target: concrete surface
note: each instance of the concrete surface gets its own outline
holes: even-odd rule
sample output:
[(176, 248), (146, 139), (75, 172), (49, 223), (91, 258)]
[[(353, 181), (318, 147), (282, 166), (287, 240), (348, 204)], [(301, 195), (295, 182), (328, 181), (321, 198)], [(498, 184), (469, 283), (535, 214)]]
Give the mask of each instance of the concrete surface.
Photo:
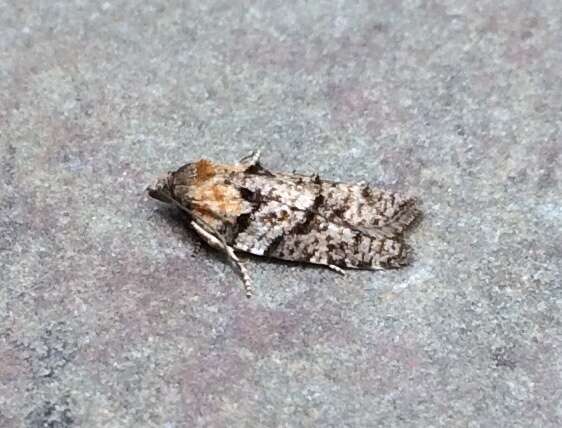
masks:
[[(263, 1), (0, 1), (0, 126), (1, 174), (0, 263), (0, 427), (369, 427), (376, 426), (549, 427), (562, 426), (561, 225), (562, 2), (558, 1)], [(199, 243), (171, 211), (146, 198), (142, 190), (160, 173), (200, 157), (232, 162), (263, 144), (265, 165), (275, 169), (314, 172), (328, 178), (369, 181), (421, 197), (426, 218), (410, 237), (417, 259), (410, 268), (392, 272), (353, 272), (343, 277), (324, 269), (252, 259), (249, 263), (257, 289), (254, 300), (244, 299), (238, 278), (220, 256)]]

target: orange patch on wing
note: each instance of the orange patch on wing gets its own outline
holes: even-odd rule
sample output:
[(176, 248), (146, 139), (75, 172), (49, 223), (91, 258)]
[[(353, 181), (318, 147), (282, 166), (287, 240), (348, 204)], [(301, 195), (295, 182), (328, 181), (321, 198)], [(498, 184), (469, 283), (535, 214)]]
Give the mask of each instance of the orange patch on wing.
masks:
[(196, 202), (194, 210), (204, 217), (212, 216), (217, 219), (233, 219), (240, 215), (245, 207), (246, 203), (242, 198), (238, 189), (232, 184), (227, 184), (227, 179), (228, 174), (242, 170), (245, 166), (216, 164), (204, 159), (195, 163), (196, 177), (191, 189), (193, 196), (192, 200)]
[(216, 172), (215, 168), (212, 162), (204, 159), (202, 159), (196, 163), (197, 181), (204, 181), (214, 176)]
[(242, 202), (240, 198), (239, 192), (232, 186), (228, 185), (215, 185), (212, 189), (213, 196), (214, 202), (218, 207), (221, 213), (222, 213), (226, 216), (238, 216), (241, 212), (242, 206)]
[(224, 190), (225, 189), (221, 188), (225, 186), (223, 186), (217, 185), (213, 186), (211, 190), (213, 195), (213, 200), (217, 202), (218, 203), (224, 203), (225, 199), (225, 195)]
[(211, 184), (198, 189), (195, 198), (200, 201), (196, 209), (199, 212), (203, 214), (209, 214), (222, 217), (235, 217), (241, 214), (244, 202), (241, 198), (237, 189), (231, 185), (219, 184)]

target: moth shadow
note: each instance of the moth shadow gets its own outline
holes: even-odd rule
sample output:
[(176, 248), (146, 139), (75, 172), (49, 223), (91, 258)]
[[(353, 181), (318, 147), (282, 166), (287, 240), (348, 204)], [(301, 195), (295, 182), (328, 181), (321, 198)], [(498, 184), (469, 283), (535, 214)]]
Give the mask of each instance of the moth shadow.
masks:
[(326, 266), (319, 265), (310, 263), (304, 263), (301, 261), (296, 261), (286, 260), (270, 257), (257, 255), (245, 252), (237, 251), (245, 260), (250, 260), (257, 263), (266, 263), (274, 265), (283, 266), (288, 268), (303, 267), (312, 267), (321, 268)]
[[(167, 224), (171, 225), (172, 233), (183, 242), (194, 245), (192, 256), (194, 257), (203, 252), (205, 256), (209, 256), (221, 261), (227, 265), (230, 265), (228, 258), (224, 253), (208, 245), (189, 224), (191, 219), (188, 214), (173, 207), (163, 206), (158, 206), (155, 211), (155, 215), (162, 218)], [(236, 251), (243, 261), (250, 261), (253, 263), (269, 263), (287, 268), (292, 268), (303, 267), (324, 270), (329, 268), (324, 265), (285, 260), (251, 254), (246, 252)]]
[(198, 251), (201, 246), (206, 245), (195, 231), (189, 224), (190, 218), (187, 214), (173, 207), (163, 206), (158, 206), (155, 211), (155, 215), (163, 219), (169, 225), (171, 225), (172, 232), (180, 238), (184, 242), (188, 242), (196, 243), (197, 247), (196, 251)]
[(299, 268), (302, 270), (308, 270), (308, 269), (320, 271), (326, 271), (330, 274), (338, 276), (345, 276), (345, 274), (355, 271), (364, 270), (368, 270), (370, 269), (350, 268), (340, 268), (343, 270), (343, 274), (335, 270), (328, 265), (325, 264), (313, 263), (302, 261), (294, 261), (256, 255), (244, 252), (239, 252), (245, 260), (250, 260), (257, 263), (265, 263), (286, 268)]
[(191, 217), (186, 213), (174, 207), (164, 206), (159, 206), (155, 211), (155, 215), (156, 215), (164, 219), (167, 224), (171, 225), (172, 233), (185, 243), (189, 243), (193, 245), (192, 257), (196, 256), (203, 251), (206, 256), (214, 257), (228, 265), (230, 264), (226, 255), (220, 251), (213, 248), (206, 243), (203, 239), (190, 225)]
[(422, 210), (423, 206), (423, 201), (419, 198), (414, 198), (415, 202), (415, 215), (413, 220), (408, 226), (404, 232), (404, 236), (407, 237), (419, 228), (421, 223), (425, 220), (426, 216), (425, 211)]

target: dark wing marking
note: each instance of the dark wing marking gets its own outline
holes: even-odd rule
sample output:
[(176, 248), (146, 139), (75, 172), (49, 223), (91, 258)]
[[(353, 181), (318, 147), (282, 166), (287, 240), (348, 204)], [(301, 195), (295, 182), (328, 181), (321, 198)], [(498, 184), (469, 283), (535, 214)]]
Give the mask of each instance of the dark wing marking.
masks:
[(258, 210), (254, 211), (250, 216), (249, 220), (244, 222), (245, 227), (239, 230), (238, 234), (233, 239), (233, 245), (236, 249), (258, 255), (268, 255), (274, 247), (278, 245), (283, 238), (291, 233), (291, 230), (306, 223), (306, 211), (292, 209), (276, 201), (268, 201), (267, 203), (263, 203)]
[(237, 249), (258, 255), (267, 255), (280, 241), (282, 237), (298, 229), (303, 234), (311, 220), (312, 215), (322, 201), (318, 193), (322, 190), (317, 187), (306, 186), (302, 183), (289, 181), (282, 177), (268, 173), (264, 174), (261, 170), (256, 174), (251, 174), (247, 172), (234, 174), (230, 177), (231, 182), (236, 186), (241, 196), (252, 205), (252, 209), (237, 218), (237, 232), (232, 239), (232, 243)]

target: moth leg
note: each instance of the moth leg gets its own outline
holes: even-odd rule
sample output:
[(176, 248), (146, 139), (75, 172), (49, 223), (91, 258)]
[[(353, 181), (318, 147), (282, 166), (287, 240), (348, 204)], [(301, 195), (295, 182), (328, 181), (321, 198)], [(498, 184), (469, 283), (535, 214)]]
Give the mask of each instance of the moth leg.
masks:
[(224, 252), (227, 256), (230, 262), (237, 267), (242, 277), (245, 293), (248, 298), (252, 297), (252, 293), (251, 280), (245, 267), (237, 256), (232, 248), (211, 233), (207, 231), (196, 222), (192, 220), (191, 225), (200, 236), (212, 247)]
[(335, 265), (330, 264), (329, 266), (328, 264), (328, 268), (340, 274), (345, 276), (345, 271), (339, 267)]
[(261, 154), (262, 149), (260, 148), (251, 153), (240, 160), (240, 163), (243, 164), (250, 166), (256, 165), (259, 161)]

